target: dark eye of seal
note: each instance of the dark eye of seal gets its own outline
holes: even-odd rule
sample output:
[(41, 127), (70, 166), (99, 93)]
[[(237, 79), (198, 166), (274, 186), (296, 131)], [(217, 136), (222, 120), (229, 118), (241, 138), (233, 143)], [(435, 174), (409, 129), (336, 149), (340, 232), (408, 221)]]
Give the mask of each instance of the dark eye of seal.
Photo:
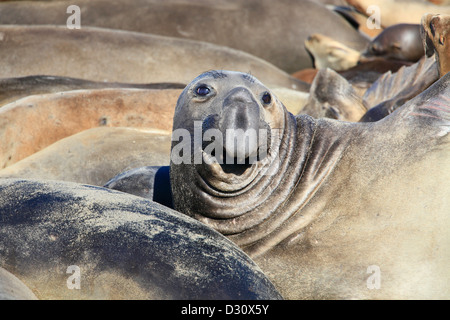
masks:
[(211, 90), (206, 86), (205, 85), (201, 85), (197, 87), (195, 91), (197, 95), (201, 96), (205, 96), (209, 94)]
[(262, 97), (262, 101), (266, 104), (269, 104), (270, 103), (272, 99), (270, 94), (271, 93), (265, 92)]

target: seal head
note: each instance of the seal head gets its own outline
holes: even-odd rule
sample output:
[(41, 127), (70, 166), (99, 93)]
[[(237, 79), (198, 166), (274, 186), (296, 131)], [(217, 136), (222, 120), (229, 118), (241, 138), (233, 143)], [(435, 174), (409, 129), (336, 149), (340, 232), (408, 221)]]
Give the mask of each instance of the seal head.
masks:
[(195, 171), (207, 185), (227, 192), (239, 190), (249, 185), (253, 179), (258, 167), (269, 162), (269, 154), (271, 149), (277, 149), (271, 145), (272, 128), (280, 128), (284, 126), (284, 118), (278, 116), (284, 114), (284, 110), (275, 110), (284, 107), (268, 89), (251, 75), (235, 72), (210, 71), (203, 74), (192, 81), (181, 94), (176, 107), (173, 127), (171, 160), (172, 164), (184, 166), (192, 164)]
[(450, 71), (450, 54), (448, 37), (450, 28), (450, 15), (442, 14), (426, 14), (422, 17), (420, 29), (422, 37), (423, 44), (427, 56), (430, 57), (435, 54), (438, 65), (439, 77), (443, 76)]
[(386, 59), (400, 60), (407, 61), (416, 62), (425, 54), (420, 33), (420, 24), (396, 24), (398, 25), (391, 26), (385, 29), (376, 37), (370, 42), (366, 50), (363, 54), (363, 57), (367, 58), (374, 57), (382, 57)]

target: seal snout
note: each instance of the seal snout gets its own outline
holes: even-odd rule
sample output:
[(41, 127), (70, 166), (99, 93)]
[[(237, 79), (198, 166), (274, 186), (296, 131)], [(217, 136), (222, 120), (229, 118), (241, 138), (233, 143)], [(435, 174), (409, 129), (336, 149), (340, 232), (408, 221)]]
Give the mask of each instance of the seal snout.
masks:
[(230, 91), (223, 103), (222, 113), (219, 122), (219, 129), (222, 133), (224, 138), (224, 149), (229, 157), (236, 158), (241, 161), (251, 156), (256, 156), (258, 149), (258, 137), (260, 126), (260, 107), (250, 91), (243, 87), (237, 87)]

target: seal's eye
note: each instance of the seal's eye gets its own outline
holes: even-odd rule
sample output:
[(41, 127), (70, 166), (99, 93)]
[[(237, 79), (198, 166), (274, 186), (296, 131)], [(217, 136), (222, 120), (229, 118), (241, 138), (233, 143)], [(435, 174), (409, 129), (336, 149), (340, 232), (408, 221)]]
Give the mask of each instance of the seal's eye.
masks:
[(198, 86), (195, 90), (195, 93), (200, 96), (204, 96), (208, 95), (211, 91), (208, 87), (204, 85), (202, 85)]
[(271, 93), (265, 92), (262, 97), (262, 101), (266, 104), (269, 104), (270, 103), (272, 99), (270, 94)]

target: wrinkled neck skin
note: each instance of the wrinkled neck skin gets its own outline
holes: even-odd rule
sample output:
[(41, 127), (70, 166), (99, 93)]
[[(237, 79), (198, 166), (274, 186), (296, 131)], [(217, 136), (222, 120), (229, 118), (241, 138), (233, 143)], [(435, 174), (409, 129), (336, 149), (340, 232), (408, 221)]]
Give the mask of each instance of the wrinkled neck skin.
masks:
[[(347, 144), (337, 140), (343, 135), (333, 134), (325, 131), (333, 129), (333, 120), (318, 120), (306, 115), (296, 117), (285, 111), (284, 126), (272, 133), (271, 146), (266, 158), (254, 164), (240, 176), (224, 175), (216, 165), (209, 166), (203, 164), (191, 165), (180, 170), (182, 165), (172, 166), (171, 171), (175, 208), (182, 206), (183, 212), (195, 218), (225, 235), (239, 246), (253, 258), (264, 253), (283, 241), (298, 234), (319, 216), (321, 210), (314, 211), (308, 210), (308, 214), (302, 214), (302, 210), (310, 201), (334, 167)], [(187, 183), (195, 183), (195, 188), (186, 189)]]

